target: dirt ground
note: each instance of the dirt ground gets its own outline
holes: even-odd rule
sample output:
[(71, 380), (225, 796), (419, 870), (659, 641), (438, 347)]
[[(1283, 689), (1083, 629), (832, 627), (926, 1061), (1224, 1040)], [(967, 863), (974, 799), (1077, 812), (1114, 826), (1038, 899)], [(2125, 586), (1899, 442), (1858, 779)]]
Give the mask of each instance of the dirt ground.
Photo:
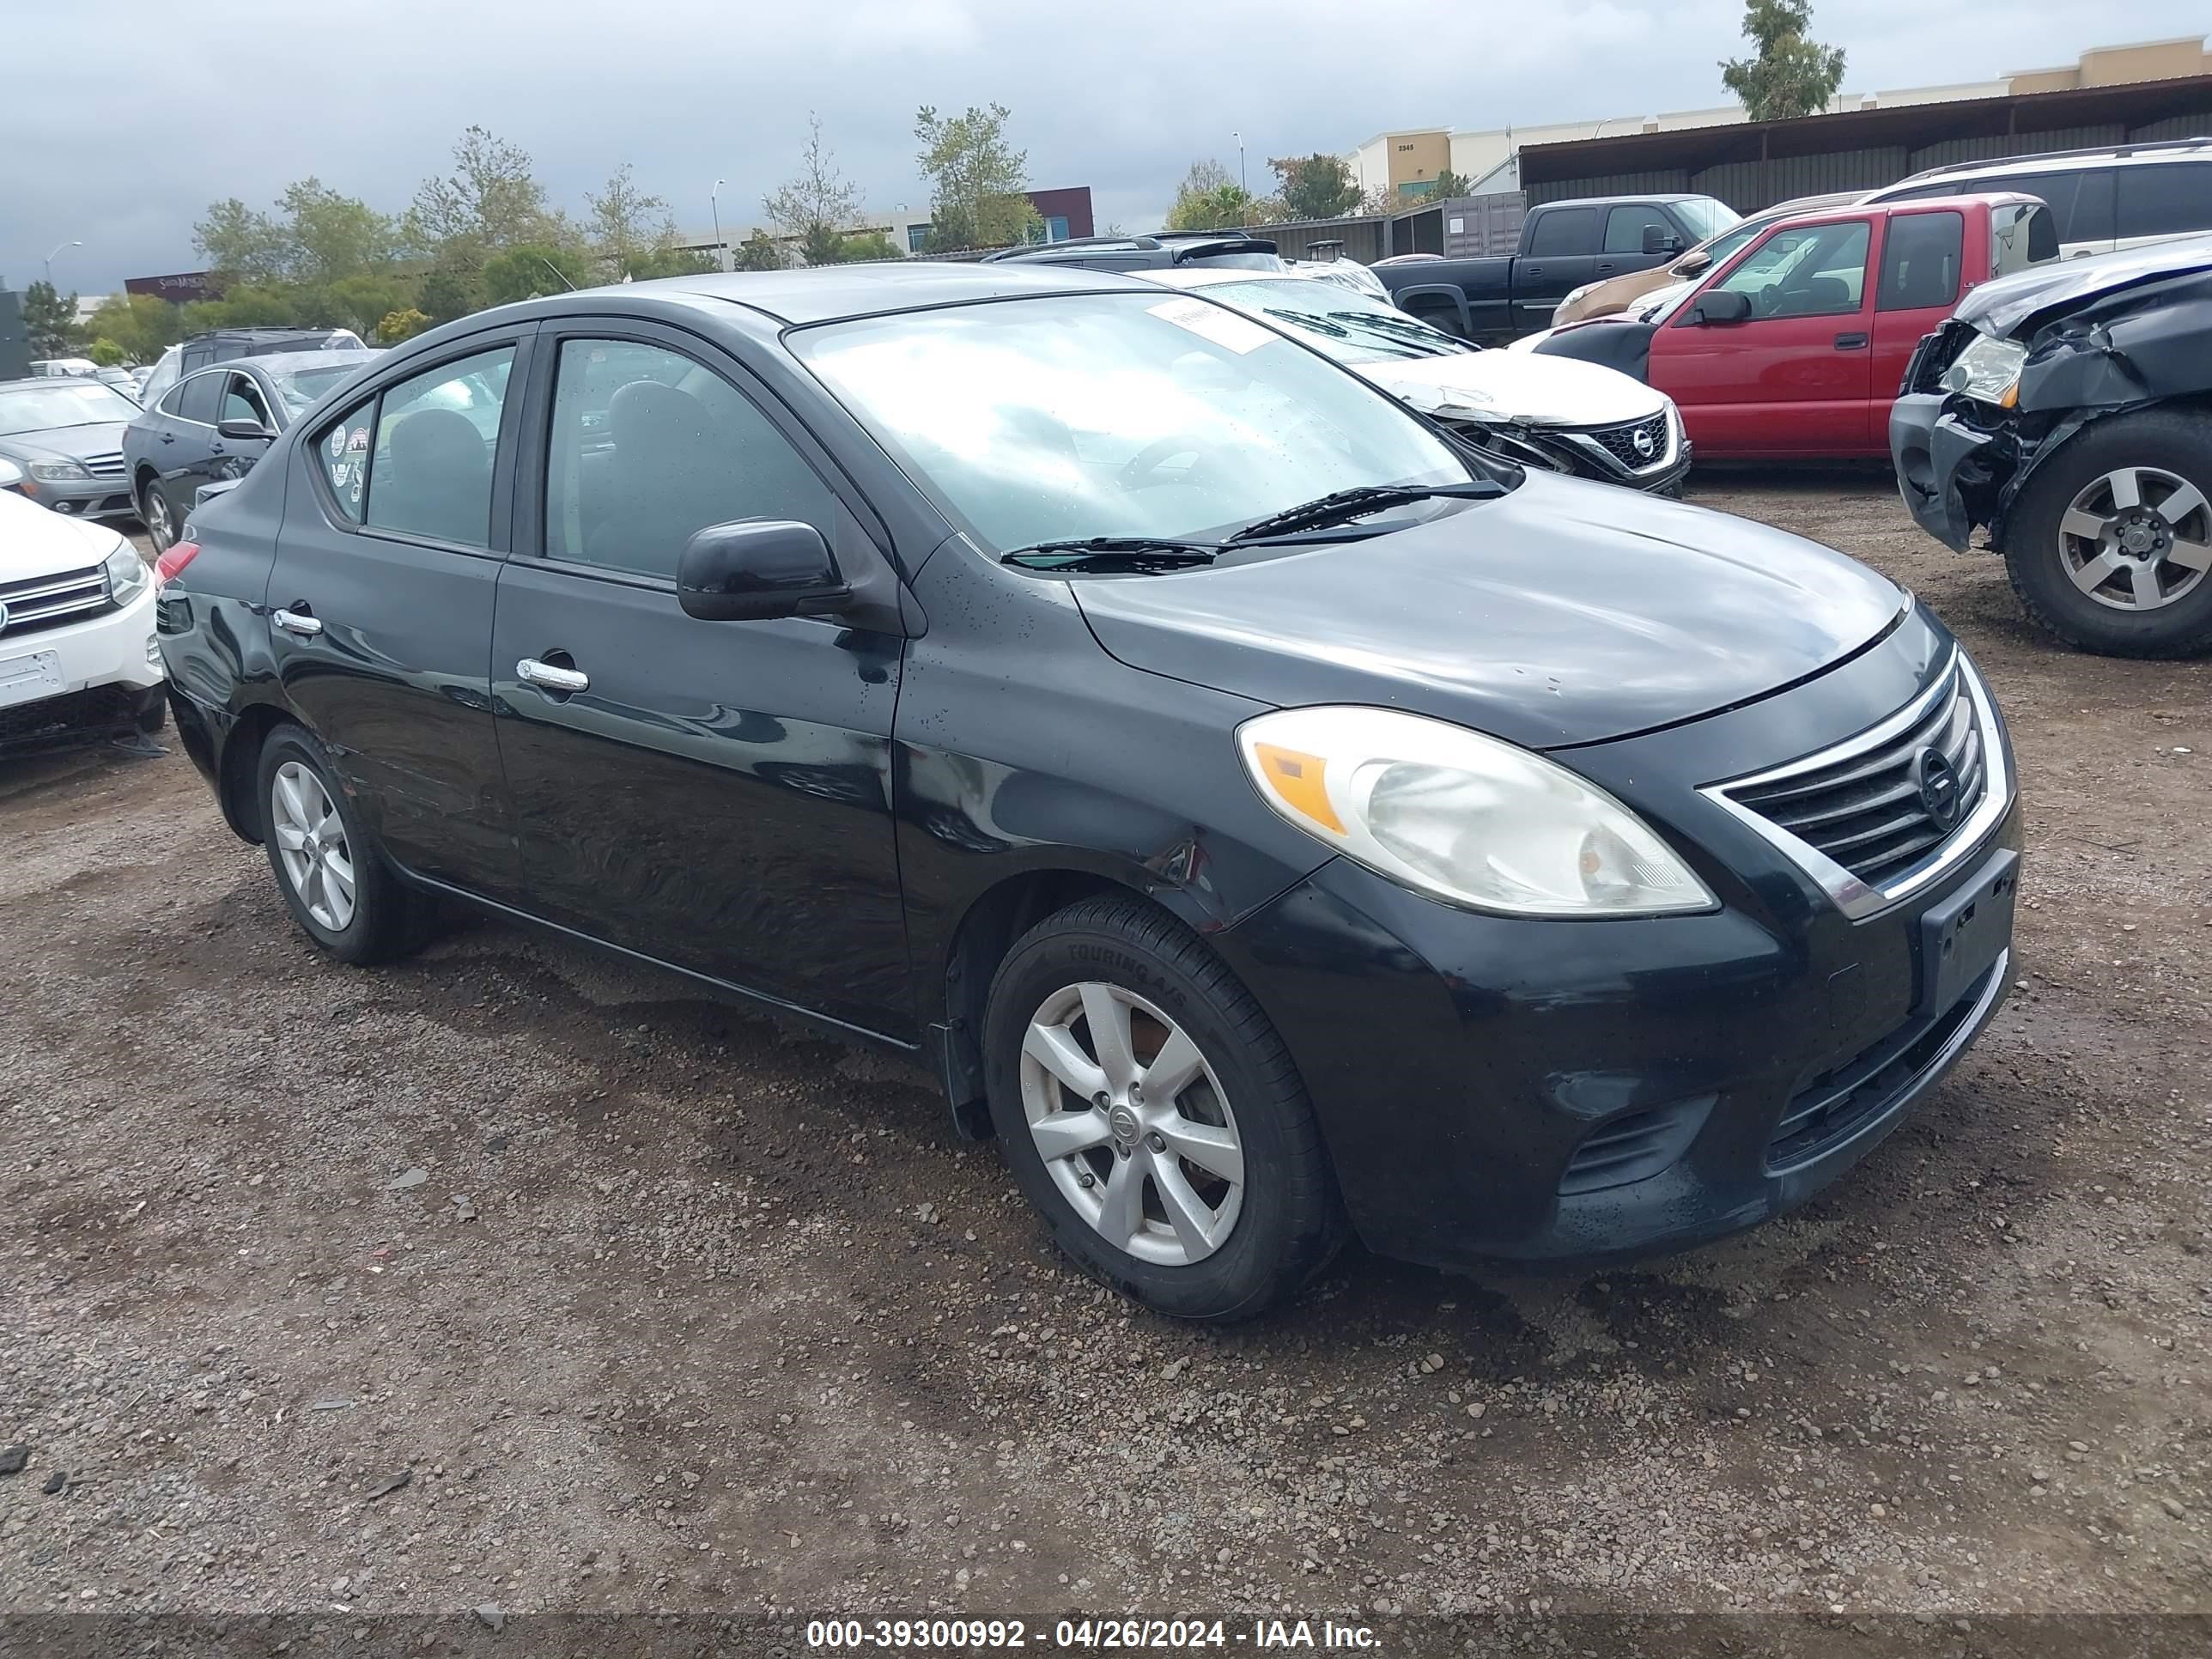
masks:
[(1994, 557), (1953, 556), (1916, 534), (1884, 482), (1751, 478), (1704, 483), (1698, 499), (1832, 543), (1916, 587), (1978, 653), (2012, 720), (2028, 807), (2020, 992), (1947, 1084), (1842, 1188), (1795, 1217), (1693, 1255), (1588, 1276), (1451, 1278), (1351, 1255), (1286, 1315), (1225, 1335), (1171, 1327), (1106, 1296), (1054, 1257), (992, 1149), (958, 1143), (924, 1077), (530, 932), (472, 922), (408, 964), (366, 973), (325, 963), (288, 921), (260, 853), (234, 840), (188, 763), (98, 750), (0, 768), (0, 1441), (28, 1448), (27, 1468), (0, 1477), (0, 1611), (723, 1609), (753, 1614), (1150, 1613), (1768, 1610), (1928, 1613), (2212, 1611), (2212, 1287), (2206, 1274), (2212, 1092), (2212, 669), (2071, 655), (2027, 630)]

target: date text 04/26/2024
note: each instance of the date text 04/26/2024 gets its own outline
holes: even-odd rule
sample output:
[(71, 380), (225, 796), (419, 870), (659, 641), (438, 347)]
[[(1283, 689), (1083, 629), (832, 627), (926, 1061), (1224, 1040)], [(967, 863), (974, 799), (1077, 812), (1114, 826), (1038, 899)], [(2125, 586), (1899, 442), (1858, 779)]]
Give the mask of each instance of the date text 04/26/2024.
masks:
[(1011, 1619), (937, 1619), (872, 1620), (853, 1619), (813, 1620), (806, 1627), (806, 1645), (818, 1650), (928, 1651), (1037, 1648), (1073, 1651), (1199, 1651), (1207, 1650), (1374, 1651), (1380, 1644), (1370, 1626), (1328, 1620), (1255, 1620), (1247, 1629), (1220, 1620), (1115, 1618), (1065, 1619), (1051, 1621)]

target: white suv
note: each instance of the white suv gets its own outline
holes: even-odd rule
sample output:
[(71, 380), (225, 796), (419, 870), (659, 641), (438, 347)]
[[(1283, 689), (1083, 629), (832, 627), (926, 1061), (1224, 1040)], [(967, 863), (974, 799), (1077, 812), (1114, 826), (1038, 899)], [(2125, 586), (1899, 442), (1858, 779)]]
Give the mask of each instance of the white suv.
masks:
[(0, 757), (108, 735), (149, 734), (161, 729), (165, 717), (164, 676), (155, 638), (155, 580), (133, 546), (111, 527), (55, 514), (7, 488), (13, 464), (0, 459)]
[(2130, 248), (2212, 230), (2212, 138), (2197, 138), (1956, 163), (1926, 170), (1862, 198), (1877, 204), (1972, 193), (2017, 191), (2038, 198), (2049, 204), (2057, 224), (2063, 258)]

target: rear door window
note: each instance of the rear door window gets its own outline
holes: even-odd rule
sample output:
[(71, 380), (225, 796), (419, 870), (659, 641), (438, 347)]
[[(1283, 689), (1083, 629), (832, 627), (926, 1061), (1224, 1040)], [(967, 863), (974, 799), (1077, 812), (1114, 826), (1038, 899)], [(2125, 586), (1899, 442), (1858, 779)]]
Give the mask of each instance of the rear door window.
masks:
[(2191, 161), (2143, 164), (2115, 168), (2117, 237), (2122, 240), (2172, 235), (2212, 228), (2212, 162)]
[(510, 345), (442, 364), (390, 386), (383, 392), (373, 440), (364, 522), (368, 526), (479, 548), (489, 548), (493, 465), (514, 349)]
[(219, 373), (205, 373), (190, 378), (179, 386), (176, 410), (180, 418), (206, 425), (213, 425), (217, 419), (223, 386), (224, 376)]
[(1890, 220), (1883, 252), (1876, 307), (1881, 312), (1951, 307), (1958, 299), (1963, 253), (1964, 219), (1960, 212), (1944, 210), (1894, 215)]
[(320, 470), (337, 512), (347, 522), (357, 525), (362, 521), (370, 440), (374, 416), (374, 402), (373, 398), (356, 405), (319, 433), (312, 446), (315, 464)]
[(1593, 207), (1555, 210), (1540, 213), (1532, 233), (1528, 251), (1529, 257), (1560, 257), (1595, 253), (1598, 241), (1597, 210)]

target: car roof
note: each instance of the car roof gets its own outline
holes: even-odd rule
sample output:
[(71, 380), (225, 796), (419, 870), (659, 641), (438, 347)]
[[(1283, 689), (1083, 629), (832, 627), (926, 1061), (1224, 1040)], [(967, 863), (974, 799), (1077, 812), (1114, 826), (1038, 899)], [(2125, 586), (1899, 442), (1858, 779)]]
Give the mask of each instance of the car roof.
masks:
[(1643, 204), (1670, 204), (1680, 201), (1718, 199), (1705, 191), (1685, 190), (1658, 193), (1610, 195), (1564, 199), (1530, 204), (1528, 210), (1531, 214), (1541, 210), (1563, 207), (1590, 207)]
[(1312, 283), (1324, 280), (1299, 269), (1271, 270), (1188, 264), (1180, 266), (1137, 270), (1129, 273), (1132, 276), (1158, 284), (1182, 288), (1198, 288), (1231, 283), (1250, 282)]
[(2177, 138), (1963, 161), (1923, 169), (1885, 190), (1946, 177), (1970, 177), (1981, 173), (2021, 173), (2069, 172), (2117, 165), (2136, 166), (2203, 161), (2212, 147), (2212, 136), (2197, 135)]
[(220, 370), (248, 370), (255, 368), (271, 374), (283, 374), (341, 365), (356, 365), (372, 361), (382, 355), (380, 351), (364, 347), (267, 353), (218, 362), (194, 371), (188, 378)]
[(1969, 205), (2028, 202), (2042, 204), (2040, 198), (2021, 191), (1975, 191), (1965, 187), (1951, 194), (1889, 202), (1850, 201), (1790, 214), (1776, 220), (1773, 224), (1820, 223), (1866, 216), (1869, 214), (1900, 216), (1943, 210), (1961, 210)]
[(611, 302), (624, 296), (652, 295), (705, 306), (720, 302), (748, 307), (785, 324), (797, 325), (858, 317), (1042, 295), (1109, 292), (1130, 289), (1129, 280), (1116, 274), (1044, 263), (1016, 262), (987, 264), (961, 261), (915, 260), (762, 272), (711, 273), (602, 287), (520, 303), (516, 313), (621, 309)]

